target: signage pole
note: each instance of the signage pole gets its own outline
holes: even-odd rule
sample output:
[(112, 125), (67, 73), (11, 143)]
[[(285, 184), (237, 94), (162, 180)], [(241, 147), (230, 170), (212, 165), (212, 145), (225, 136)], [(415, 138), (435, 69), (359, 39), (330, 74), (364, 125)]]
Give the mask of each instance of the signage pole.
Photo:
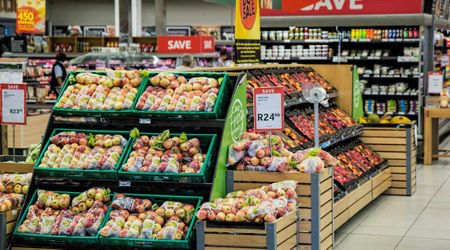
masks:
[(316, 148), (320, 148), (319, 139), (319, 104), (318, 102), (314, 102), (314, 147)]
[(16, 159), (15, 159), (16, 157), (16, 150), (15, 137), (15, 133), (16, 125), (14, 124), (12, 125), (13, 131), (13, 160), (15, 163)]

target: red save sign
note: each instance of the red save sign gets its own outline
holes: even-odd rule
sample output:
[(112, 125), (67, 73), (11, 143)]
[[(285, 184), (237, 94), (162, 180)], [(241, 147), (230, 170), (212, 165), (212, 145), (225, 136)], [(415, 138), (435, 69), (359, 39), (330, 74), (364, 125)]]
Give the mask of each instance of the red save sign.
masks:
[(26, 124), (26, 84), (0, 84), (0, 124), (18, 124), (22, 125)]
[(261, 16), (303, 15), (349, 15), (372, 14), (405, 14), (422, 13), (423, 11), (422, 0), (407, 0), (409, 1), (401, 0), (281, 0), (281, 9), (261, 9)]
[(284, 92), (282, 87), (263, 87), (261, 88), (254, 88), (253, 96), (254, 126), (254, 130), (257, 132), (265, 132), (280, 131), (284, 129)]
[(159, 53), (200, 53), (215, 52), (215, 45), (213, 36), (157, 36), (157, 47)]

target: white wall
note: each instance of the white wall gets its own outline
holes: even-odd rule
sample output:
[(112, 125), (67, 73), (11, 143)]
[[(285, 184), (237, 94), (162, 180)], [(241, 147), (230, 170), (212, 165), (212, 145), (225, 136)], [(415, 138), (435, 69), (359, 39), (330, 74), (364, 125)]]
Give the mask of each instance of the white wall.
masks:
[[(47, 14), (47, 19), (51, 20), (53, 25), (68, 25), (72, 24), (87, 25), (114, 25), (114, 0), (48, 0), (50, 5)], [(167, 25), (223, 25), (230, 26), (234, 20), (232, 20), (233, 9), (232, 6), (228, 6), (206, 3), (202, 0), (166, 0), (167, 4)], [(142, 0), (142, 26), (154, 26), (154, 0)]]

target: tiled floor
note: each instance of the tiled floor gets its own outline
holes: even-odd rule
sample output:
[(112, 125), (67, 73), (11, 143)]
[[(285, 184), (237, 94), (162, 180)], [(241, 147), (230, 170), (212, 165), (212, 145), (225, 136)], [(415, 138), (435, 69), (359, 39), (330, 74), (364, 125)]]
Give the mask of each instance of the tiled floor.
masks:
[(450, 160), (440, 160), (430, 167), (418, 166), (417, 175), (417, 191), (412, 197), (392, 196), (381, 196), (370, 204), (344, 225), (335, 233), (335, 244), (338, 250), (390, 250), (394, 249), (405, 250), (416, 250), (435, 249), (450, 250)]

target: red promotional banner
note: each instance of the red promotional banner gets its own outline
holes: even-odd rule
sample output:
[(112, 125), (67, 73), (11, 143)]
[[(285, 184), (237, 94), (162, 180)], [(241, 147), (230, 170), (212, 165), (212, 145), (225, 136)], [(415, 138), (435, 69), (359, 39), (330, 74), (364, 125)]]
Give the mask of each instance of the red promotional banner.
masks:
[(409, 1), (401, 0), (279, 0), (281, 3), (281, 9), (261, 9), (261, 16), (272, 16), (301, 15), (352, 15), (375, 14), (405, 14), (422, 13), (423, 9), (422, 0), (407, 0)]
[(157, 36), (157, 43), (158, 53), (198, 53), (215, 52), (214, 36)]

